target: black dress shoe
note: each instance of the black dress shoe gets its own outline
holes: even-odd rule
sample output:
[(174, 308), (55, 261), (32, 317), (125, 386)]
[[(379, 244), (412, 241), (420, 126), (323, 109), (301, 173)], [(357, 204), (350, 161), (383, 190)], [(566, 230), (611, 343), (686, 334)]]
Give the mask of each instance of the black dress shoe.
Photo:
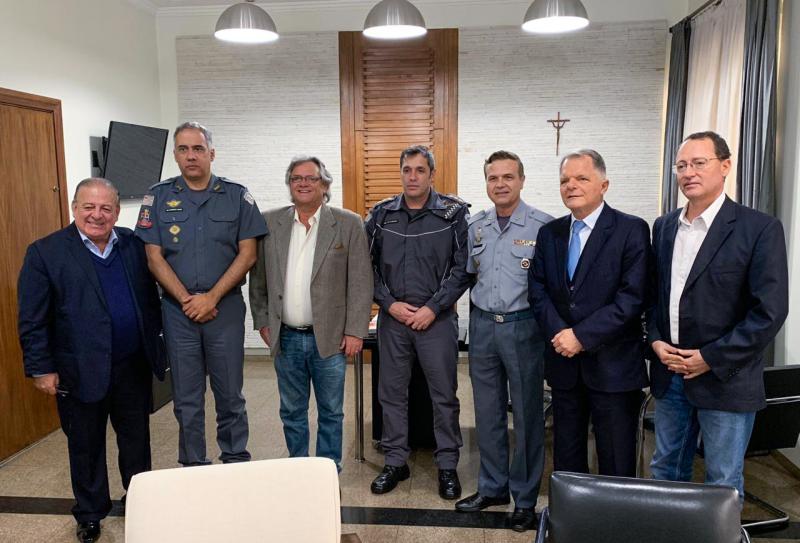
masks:
[(457, 472), (455, 469), (440, 469), (438, 472), (439, 494), (442, 499), (451, 500), (459, 498), (461, 495), (462, 490)]
[(101, 533), (100, 521), (79, 522), (76, 533), (78, 541), (85, 543), (93, 543), (99, 540)]
[(384, 494), (389, 492), (395, 488), (400, 481), (404, 481), (410, 477), (410, 471), (407, 465), (399, 466), (395, 466), (385, 465), (381, 473), (375, 478), (371, 484), (371, 491), (375, 494)]
[(485, 496), (477, 492), (476, 493), (465, 498), (459, 501), (455, 504), (456, 511), (463, 512), (476, 512), (492, 506), (501, 505), (506, 505), (510, 503), (510, 496), (508, 495), (497, 497)]
[(531, 529), (535, 527), (536, 521), (535, 508), (522, 508), (516, 507), (511, 517), (510, 524), (511, 529), (517, 532), (523, 532)]

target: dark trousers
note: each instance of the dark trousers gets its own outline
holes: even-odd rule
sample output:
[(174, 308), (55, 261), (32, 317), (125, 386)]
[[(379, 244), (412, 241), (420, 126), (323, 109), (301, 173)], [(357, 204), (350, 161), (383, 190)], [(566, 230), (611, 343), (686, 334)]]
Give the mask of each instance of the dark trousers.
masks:
[(106, 458), (106, 430), (109, 417), (116, 435), (119, 452), (118, 461), (123, 486), (126, 490), (133, 475), (151, 470), (149, 423), (152, 383), (150, 370), (142, 356), (113, 365), (108, 394), (100, 402), (84, 403), (69, 394), (57, 396), (57, 405), (62, 428), (67, 437), (72, 487), (76, 502), (72, 512), (78, 522), (98, 521), (106, 517), (111, 508)]
[(552, 389), (554, 445), (554, 470), (589, 473), (587, 440), (590, 416), (595, 436), (599, 473), (603, 475), (634, 477), (636, 469), (636, 434), (639, 410), (643, 397), (641, 390), (612, 393), (598, 391), (588, 388), (579, 377), (578, 383), (571, 389)]
[(416, 331), (397, 321), (386, 312), (380, 311), (378, 323), (378, 342), (380, 357), (379, 400), (383, 409), (383, 433), (381, 444), (385, 453), (385, 464), (395, 466), (405, 465), (410, 453), (408, 442), (408, 391), (414, 359), (418, 359), (429, 387), (433, 410), (434, 433), (436, 441), (435, 460), (439, 469), (455, 469), (459, 459), (459, 450), (462, 444), (459, 420), (460, 405), (456, 395), (457, 387), (458, 328), (456, 313), (452, 309), (441, 313), (426, 330)]

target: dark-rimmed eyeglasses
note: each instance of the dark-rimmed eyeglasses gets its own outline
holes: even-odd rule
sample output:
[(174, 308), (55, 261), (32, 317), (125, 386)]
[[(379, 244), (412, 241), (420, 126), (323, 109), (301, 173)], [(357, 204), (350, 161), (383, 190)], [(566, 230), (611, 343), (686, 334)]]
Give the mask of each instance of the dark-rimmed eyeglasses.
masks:
[(309, 184), (314, 184), (318, 183), (322, 178), (318, 176), (304, 176), (296, 175), (290, 177), (289, 180), (291, 184), (298, 184), (304, 181)]

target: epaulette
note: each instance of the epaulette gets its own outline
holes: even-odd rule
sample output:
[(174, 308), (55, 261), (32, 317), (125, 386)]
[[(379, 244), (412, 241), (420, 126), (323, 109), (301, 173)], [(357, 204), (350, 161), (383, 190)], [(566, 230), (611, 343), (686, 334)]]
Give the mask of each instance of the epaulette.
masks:
[(246, 186), (241, 183), (234, 181), (224, 177), (217, 176), (217, 179), (226, 183), (239, 186), (245, 189), (246, 190), (248, 190)]
[(369, 210), (364, 220), (365, 223), (370, 220), (374, 211), (379, 207), (383, 205), (388, 203), (396, 198), (396, 196), (390, 196), (374, 204)]
[(151, 191), (157, 187), (161, 185), (167, 185), (171, 184), (174, 180), (176, 178), (172, 178), (158, 182), (154, 184), (149, 187), (148, 191)]
[(440, 193), (440, 198), (453, 202), (446, 206), (446, 210), (444, 216), (446, 220), (452, 219), (462, 207), (470, 208), (470, 204), (466, 202), (457, 196), (452, 194), (441, 195)]
[(468, 225), (472, 225), (473, 223), (483, 219), (484, 218), (486, 214), (486, 210), (482, 210), (477, 213), (469, 218), (468, 221)]

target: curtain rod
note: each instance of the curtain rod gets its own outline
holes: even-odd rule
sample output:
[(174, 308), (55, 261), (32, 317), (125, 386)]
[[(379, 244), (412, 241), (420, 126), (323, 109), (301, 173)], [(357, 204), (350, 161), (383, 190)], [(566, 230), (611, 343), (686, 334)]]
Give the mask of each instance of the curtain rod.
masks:
[(679, 24), (692, 20), (705, 11), (722, 3), (722, 0), (709, 0), (695, 10), (690, 14), (671, 27), (668, 32), (673, 33), (673, 28)]

